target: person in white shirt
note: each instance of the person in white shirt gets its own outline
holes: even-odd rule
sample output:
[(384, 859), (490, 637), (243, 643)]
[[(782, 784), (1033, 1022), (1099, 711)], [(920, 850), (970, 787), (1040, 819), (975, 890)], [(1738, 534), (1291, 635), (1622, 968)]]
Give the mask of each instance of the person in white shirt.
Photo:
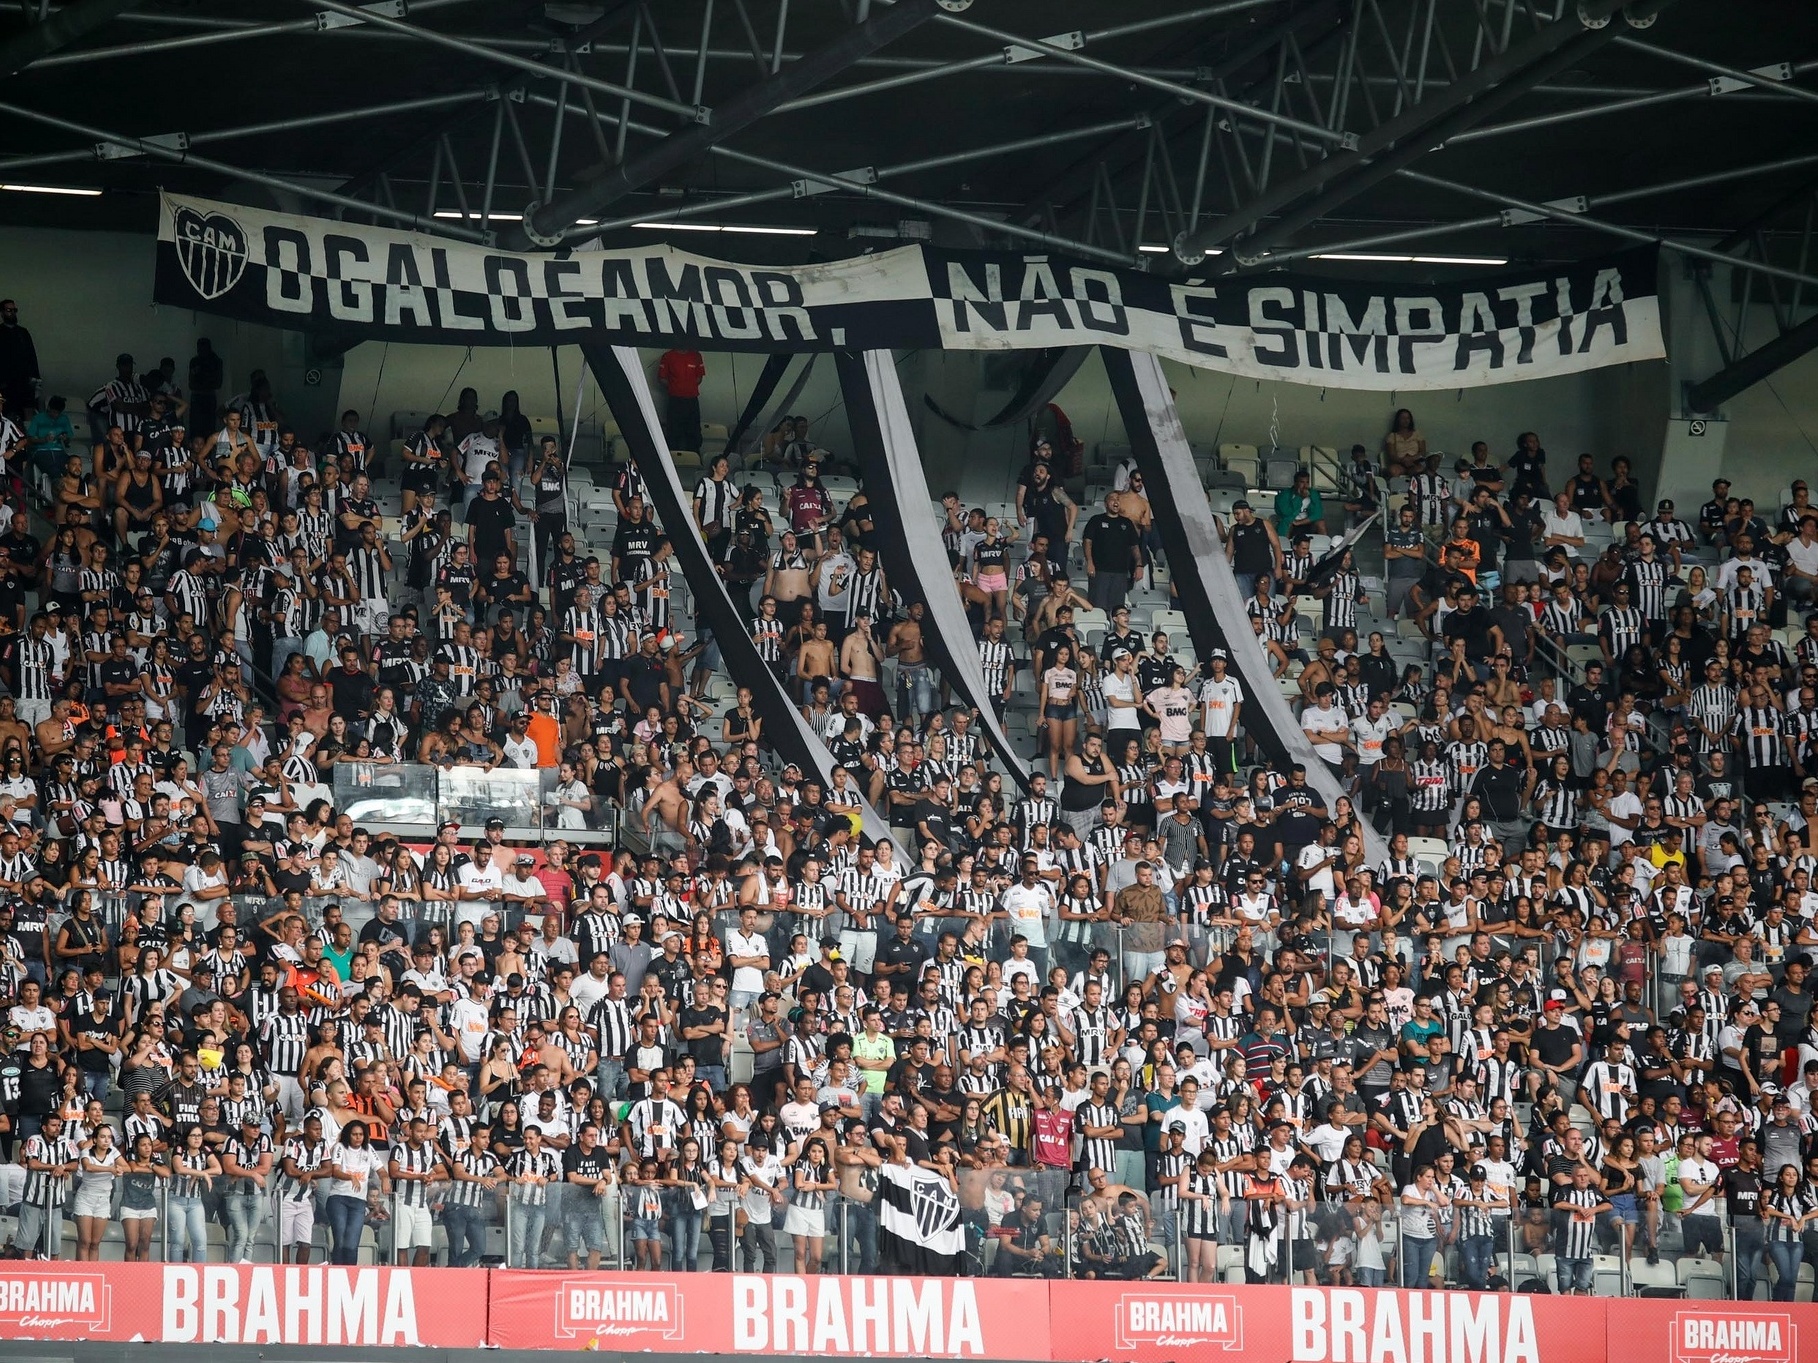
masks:
[(467, 995), (457, 999), (449, 1008), (449, 1024), (464, 1062), (471, 1067), (482, 1062), (485, 1039), (490, 1029), (489, 1007), (490, 985), (479, 980), (469, 983)]
[(1345, 711), (1334, 701), (1335, 689), (1330, 682), (1320, 682), (1315, 693), (1315, 704), (1304, 708), (1300, 718), (1300, 724), (1316, 755), (1335, 771), (1342, 762), (1344, 748), (1351, 740), (1351, 726)]
[(1210, 1135), (1210, 1124), (1206, 1111), (1199, 1106), (1200, 1093), (1198, 1081), (1190, 1076), (1180, 1081), (1180, 1106), (1168, 1110), (1163, 1114), (1160, 1128), (1163, 1135), (1172, 1130), (1179, 1130), (1183, 1133), (1182, 1153), (1196, 1159)]
[(1047, 962), (1047, 925), (1055, 910), (1055, 901), (1051, 888), (1039, 878), (1040, 864), (1035, 857), (1025, 854), (1021, 864), (1022, 880), (1005, 891), (1000, 901), (1001, 907), (1010, 921), (1012, 932), (1024, 938), (1039, 971), (1045, 973)]
[(1366, 714), (1352, 720), (1350, 726), (1352, 742), (1361, 768), (1372, 767), (1383, 759), (1383, 742), (1400, 730), (1400, 718), (1387, 714), (1387, 702), (1379, 696), (1369, 700)]
[(1818, 519), (1808, 515), (1801, 518), (1798, 535), (1782, 545), (1788, 561), (1780, 586), (1781, 590), (1791, 601), (1806, 602), (1818, 597)]
[(766, 937), (756, 929), (757, 912), (754, 907), (746, 906), (740, 910), (738, 926), (728, 931), (726, 941), (726, 958), (732, 969), (729, 1003), (732, 1009), (748, 1008), (764, 990), (764, 972), (769, 969), (769, 947)]
[(1576, 559), (1585, 541), (1584, 527), (1581, 518), (1573, 508), (1570, 492), (1561, 492), (1542, 514), (1543, 548), (1562, 547), (1570, 558)]
[(455, 916), (456, 925), (471, 922), (477, 929), (491, 905), (500, 899), (505, 875), (494, 856), (491, 844), (483, 840), (475, 845), (473, 859), (461, 867), (459, 874), (459, 894)]

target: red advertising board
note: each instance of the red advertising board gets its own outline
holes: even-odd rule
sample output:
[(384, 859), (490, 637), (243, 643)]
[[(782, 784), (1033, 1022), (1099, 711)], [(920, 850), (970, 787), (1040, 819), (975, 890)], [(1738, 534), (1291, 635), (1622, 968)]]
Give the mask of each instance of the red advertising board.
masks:
[(1033, 1360), (1050, 1359), (1048, 1283), (955, 1278), (685, 1274), (671, 1276), (501, 1271), (491, 1275), (491, 1342), (503, 1348), (586, 1348), (589, 1344), (624, 1352), (814, 1354), (829, 1357), (885, 1356)]
[(1282, 1363), (1622, 1363), (1632, 1358), (1671, 1363), (1798, 1363), (1818, 1358), (1818, 1306), (1384, 1290), (878, 1277), (619, 1274), (426, 1269), (0, 1262), (0, 1338), (129, 1342), (537, 1348), (639, 1352), (998, 1360), (1019, 1363), (1175, 1363), (1187, 1357)]
[(0, 1338), (211, 1344), (423, 1345), (471, 1348), (487, 1342), (487, 1304), (484, 1279), (472, 1270), (169, 1264), (73, 1264), (23, 1261), (0, 1264)]
[(1668, 1363), (1793, 1363), (1818, 1356), (1818, 1308), (1810, 1304), (1737, 1303), (1699, 1300), (1621, 1299), (1608, 1302), (1608, 1356), (1613, 1359), (1648, 1359)]
[(1321, 1363), (1604, 1363), (1603, 1301), (1520, 1295), (1449, 1292), (1128, 1283), (1074, 1282), (1054, 1287), (1049, 1328), (1058, 1358), (1166, 1363), (1186, 1355)]

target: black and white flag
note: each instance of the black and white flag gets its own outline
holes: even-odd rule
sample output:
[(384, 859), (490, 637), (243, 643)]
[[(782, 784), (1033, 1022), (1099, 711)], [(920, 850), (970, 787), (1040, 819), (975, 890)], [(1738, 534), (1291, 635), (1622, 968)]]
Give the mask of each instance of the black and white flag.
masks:
[(1655, 248), (1561, 265), (1541, 265), (1439, 284), (1276, 274), (1237, 278), (1113, 267), (1047, 253), (956, 251), (917, 245), (798, 267), (758, 266), (713, 259), (659, 244), (625, 249), (517, 252), (403, 231), (166, 195), (162, 198), (154, 300), (265, 325), (392, 342), (547, 346), (576, 342), (776, 353), (912, 349), (1015, 350), (1109, 346), (1248, 378), (1382, 391), (1455, 390), (1664, 357)]
[(880, 1167), (877, 1203), (880, 1260), (888, 1267), (909, 1275), (950, 1276), (960, 1272), (965, 1242), (958, 1196), (943, 1177), (919, 1166), (890, 1163)]

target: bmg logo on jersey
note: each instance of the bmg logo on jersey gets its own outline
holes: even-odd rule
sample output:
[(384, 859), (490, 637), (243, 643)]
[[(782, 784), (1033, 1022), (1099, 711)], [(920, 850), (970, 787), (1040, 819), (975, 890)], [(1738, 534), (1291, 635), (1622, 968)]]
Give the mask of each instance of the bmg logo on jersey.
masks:
[(179, 207), (174, 216), (174, 236), (178, 259), (185, 277), (203, 299), (212, 300), (230, 292), (244, 274), (249, 254), (248, 234), (237, 221), (219, 212), (202, 213), (188, 207)]

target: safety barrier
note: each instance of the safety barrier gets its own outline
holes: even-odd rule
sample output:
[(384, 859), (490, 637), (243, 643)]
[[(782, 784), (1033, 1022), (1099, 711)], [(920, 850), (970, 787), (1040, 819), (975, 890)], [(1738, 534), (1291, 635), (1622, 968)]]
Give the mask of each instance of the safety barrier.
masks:
[(1619, 1363), (1632, 1358), (1685, 1363), (1802, 1363), (1818, 1350), (1818, 1305), (1344, 1288), (1000, 1279), (699, 1274), (660, 1275), (307, 1266), (13, 1262), (0, 1265), (0, 1339), (201, 1345), (407, 1346), (841, 1357), (904, 1357), (1025, 1361), (1125, 1360), (1158, 1363), (1204, 1354), (1324, 1363)]

